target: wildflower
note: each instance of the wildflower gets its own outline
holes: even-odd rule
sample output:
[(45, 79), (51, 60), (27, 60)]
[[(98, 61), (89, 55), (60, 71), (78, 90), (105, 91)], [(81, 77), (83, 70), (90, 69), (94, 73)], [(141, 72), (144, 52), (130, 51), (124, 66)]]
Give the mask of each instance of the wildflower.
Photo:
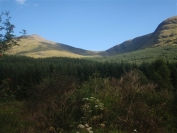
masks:
[(90, 130), (92, 130), (92, 127), (89, 127)]
[(88, 127), (88, 128), (85, 129), (88, 131), (92, 130)]
[(87, 101), (89, 99), (87, 98), (83, 98), (82, 101)]
[(86, 104), (82, 106), (82, 110), (85, 111), (86, 111), (90, 110), (90, 106)]
[(134, 132), (137, 132), (136, 128), (135, 130), (134, 128)]
[(99, 105), (95, 105), (95, 108), (99, 107), (97, 106)]
[(87, 124), (85, 124), (85, 127), (88, 128), (90, 126)]
[(86, 127), (85, 126), (81, 124), (80, 123), (77, 127), (82, 129)]
[(105, 124), (101, 123), (100, 126), (100, 127), (104, 128), (102, 127), (105, 127)]

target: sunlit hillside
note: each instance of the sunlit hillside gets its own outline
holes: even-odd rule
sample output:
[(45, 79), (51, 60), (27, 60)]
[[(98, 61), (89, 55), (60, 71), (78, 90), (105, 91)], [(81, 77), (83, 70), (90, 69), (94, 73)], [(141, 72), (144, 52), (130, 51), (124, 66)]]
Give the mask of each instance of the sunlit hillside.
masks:
[(13, 47), (13, 48), (6, 53), (10, 54), (23, 55), (36, 58), (53, 57), (66, 57), (79, 58), (91, 56), (91, 57), (96, 55), (96, 53), (94, 52), (89, 51), (77, 48), (72, 47), (67, 45), (57, 43), (50, 41), (47, 40), (37, 35), (30, 35), (32, 36), (27, 36), (21, 39), (22, 40), (18, 43), (21, 45)]

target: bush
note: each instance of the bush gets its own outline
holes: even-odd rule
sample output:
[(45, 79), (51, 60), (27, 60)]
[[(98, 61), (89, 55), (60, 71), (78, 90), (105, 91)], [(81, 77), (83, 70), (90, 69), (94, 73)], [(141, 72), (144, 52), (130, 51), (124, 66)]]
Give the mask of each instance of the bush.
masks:
[(174, 103), (173, 102), (173, 94), (169, 89), (157, 90), (156, 85), (152, 83), (142, 84), (146, 82), (140, 82), (143, 75), (139, 76), (136, 72), (130, 71), (132, 72), (126, 72), (120, 79), (112, 78), (102, 78), (97, 74), (95, 74), (86, 81), (80, 85), (77, 82), (74, 77), (64, 76), (58, 76), (43, 80), (41, 84), (37, 86), (28, 93), (29, 97), (26, 101), (25, 106), (27, 112), (31, 112), (32, 117), (37, 123), (38, 127), (42, 130), (54, 132), (61, 131), (68, 132), (72, 130), (76, 131), (85, 132), (90, 131), (90, 132), (98, 130), (102, 132), (107, 132), (116, 130), (121, 132), (122, 131), (133, 132), (131, 131), (144, 132), (156, 132), (158, 133), (175, 132), (176, 127), (172, 122), (176, 122), (173, 117), (174, 115), (172, 112)]
[(38, 127), (42, 129), (49, 130), (58, 130), (60, 131), (65, 130), (69, 130), (70, 126), (73, 121), (75, 108), (76, 108), (76, 100), (73, 94), (76, 90), (76, 83), (77, 83), (74, 77), (63, 76), (59, 76), (57, 77), (53, 77), (50, 79), (45, 79), (41, 84), (37, 86), (33, 89), (30, 89), (28, 93), (28, 99), (26, 99), (26, 101), (24, 105), (25, 109), (27, 112), (31, 112), (32, 116), (37, 123)]
[[(83, 95), (87, 94), (88, 99), (90, 95), (96, 98), (104, 105), (104, 107), (101, 113), (100, 111), (101, 117), (98, 122), (93, 124), (97, 129), (99, 124), (104, 122), (106, 127), (104, 130), (114, 130), (114, 129), (126, 131), (131, 131), (136, 130), (140, 132), (168, 132), (168, 121), (170, 117), (170, 103), (173, 98), (171, 92), (167, 90), (156, 91), (156, 85), (151, 83), (143, 85), (140, 81), (141, 77), (135, 72), (130, 72), (125, 74), (121, 79), (117, 79), (113, 78), (112, 79), (92, 78), (84, 83), (81, 90)], [(98, 115), (93, 112), (89, 114), (90, 119), (89, 123), (93, 123), (93, 117)]]

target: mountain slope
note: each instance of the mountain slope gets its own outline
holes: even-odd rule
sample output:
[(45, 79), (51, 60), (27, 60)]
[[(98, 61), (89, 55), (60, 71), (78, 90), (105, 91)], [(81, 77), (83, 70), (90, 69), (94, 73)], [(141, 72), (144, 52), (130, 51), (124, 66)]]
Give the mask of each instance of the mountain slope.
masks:
[(173, 17), (167, 19), (161, 23), (159, 25), (153, 33), (146, 43), (143, 47), (156, 46), (161, 46), (173, 44), (177, 44), (177, 16)]
[(57, 43), (50, 41), (47, 40), (38, 35), (34, 34), (22, 38), (20, 42), (19, 41), (20, 46), (16, 46), (8, 52), (10, 54), (24, 55), (37, 58), (38, 57), (50, 57), (54, 56), (69, 57), (74, 57), (78, 58), (79, 57), (91, 56), (95, 56), (98, 54), (95, 52), (89, 51), (78, 48), (77, 48), (67, 45), (59, 43)]
[(20, 47), (18, 46), (12, 47), (14, 48), (7, 53), (11, 53), (10, 54), (24, 55), (32, 57), (49, 57), (53, 56), (72, 57), (86, 57), (105, 56), (109, 56), (116, 55), (148, 48), (150, 48), (160, 46), (173, 45), (177, 45), (177, 16), (176, 16), (169, 18), (164, 21), (158, 25), (154, 32), (143, 36), (137, 37), (131, 40), (125, 41), (124, 42), (109, 49), (101, 52), (97, 52), (85, 50), (83, 49), (77, 48), (67, 45), (50, 41), (47, 40), (39, 36), (34, 34), (34, 35), (23, 37), (20, 43)]
[(152, 47), (168, 45), (172, 45), (177, 44), (177, 16), (176, 16), (169, 18), (164, 21), (161, 23), (159, 25), (154, 32), (143, 36), (137, 37), (131, 40), (126, 41), (107, 50), (99, 53), (102, 55), (115, 55), (124, 53), (129, 52), (135, 51), (141, 49)]
[(146, 41), (148, 40), (151, 35), (152, 34), (147, 34), (149, 35), (143, 35), (145, 36), (138, 37), (134, 39), (130, 40), (124, 42), (119, 45), (117, 45), (105, 51), (99, 53), (102, 55), (108, 56), (111, 55), (123, 54), (123, 53), (135, 51), (141, 48)]

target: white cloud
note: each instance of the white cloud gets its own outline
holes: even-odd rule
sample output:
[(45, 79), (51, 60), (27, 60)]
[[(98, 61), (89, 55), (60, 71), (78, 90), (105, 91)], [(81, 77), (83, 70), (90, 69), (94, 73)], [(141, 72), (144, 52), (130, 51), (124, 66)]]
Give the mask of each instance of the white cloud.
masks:
[(14, 0), (19, 4), (24, 4), (26, 0)]

